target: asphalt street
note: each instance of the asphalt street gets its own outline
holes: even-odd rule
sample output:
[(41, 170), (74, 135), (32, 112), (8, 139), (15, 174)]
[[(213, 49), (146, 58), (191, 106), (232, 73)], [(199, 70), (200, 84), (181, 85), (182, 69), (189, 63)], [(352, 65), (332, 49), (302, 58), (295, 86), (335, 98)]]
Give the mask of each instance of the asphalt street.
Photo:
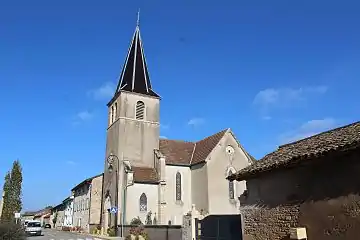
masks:
[(92, 236), (88, 236), (81, 234), (74, 233), (47, 229), (43, 229), (43, 233), (42, 236), (30, 236), (26, 239), (29, 240), (102, 240), (101, 238), (97, 238)]

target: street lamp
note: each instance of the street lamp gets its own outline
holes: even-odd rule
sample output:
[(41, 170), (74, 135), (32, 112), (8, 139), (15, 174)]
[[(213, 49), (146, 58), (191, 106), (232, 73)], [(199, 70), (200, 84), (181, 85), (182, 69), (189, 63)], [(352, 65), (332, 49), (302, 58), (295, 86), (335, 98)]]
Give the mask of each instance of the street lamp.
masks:
[(123, 194), (123, 201), (122, 214), (121, 237), (123, 237), (123, 227), (125, 220), (126, 197), (126, 193), (127, 187), (133, 185), (133, 173), (130, 161), (123, 161), (125, 160), (120, 161), (119, 159), (116, 155), (112, 154), (110, 154), (107, 159), (108, 165), (108, 169), (109, 173), (112, 173), (114, 169), (113, 168), (114, 161), (115, 159), (117, 164), (116, 167), (116, 184), (115, 203), (118, 210), (115, 216), (115, 232), (117, 237), (118, 229), (118, 214), (119, 210), (118, 203), (118, 199), (119, 185), (118, 187), (119, 181), (119, 170), (120, 162), (123, 163), (125, 175), (128, 177), (122, 181), (127, 183), (124, 185)]

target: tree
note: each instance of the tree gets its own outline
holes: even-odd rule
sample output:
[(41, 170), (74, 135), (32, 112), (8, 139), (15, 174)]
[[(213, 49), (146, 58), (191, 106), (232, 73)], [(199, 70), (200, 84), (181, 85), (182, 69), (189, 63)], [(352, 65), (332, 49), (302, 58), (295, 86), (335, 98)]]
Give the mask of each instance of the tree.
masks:
[(17, 212), (19, 213), (22, 209), (22, 180), (23, 182), (22, 173), (22, 169), (19, 161), (17, 160), (15, 161), (14, 161), (11, 173), (11, 179), (10, 183), (11, 187), (11, 198), (13, 205), (13, 209), (12, 207), (13, 215), (16, 211)]
[(55, 229), (56, 225), (58, 216), (58, 212), (56, 211), (54, 215), (54, 217), (52, 221), (53, 222), (53, 226)]
[(7, 222), (11, 220), (13, 216), (12, 217), (11, 210), (12, 207), (11, 202), (11, 190), (10, 192), (11, 186), (11, 179), (10, 172), (8, 172), (5, 177), (5, 180), (3, 188), (4, 195), (3, 198), (3, 206), (1, 218), (1, 222)]
[(21, 198), (22, 192), (22, 170), (19, 160), (15, 160), (12, 167), (11, 173), (7, 172), (5, 179), (4, 187), (3, 210), (1, 220), (3, 222), (13, 221), (15, 213), (21, 212), (22, 206), (22, 202)]

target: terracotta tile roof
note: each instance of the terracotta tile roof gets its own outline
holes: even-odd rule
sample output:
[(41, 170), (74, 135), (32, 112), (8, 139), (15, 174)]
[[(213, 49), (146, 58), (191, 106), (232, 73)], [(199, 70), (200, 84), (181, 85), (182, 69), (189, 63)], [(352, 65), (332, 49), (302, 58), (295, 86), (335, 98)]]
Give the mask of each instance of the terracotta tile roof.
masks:
[(195, 164), (200, 163), (204, 161), (214, 148), (217, 145), (228, 129), (226, 129), (217, 133), (206, 138), (195, 143), (195, 148), (193, 156), (190, 163)]
[(166, 164), (190, 165), (199, 163), (203, 162), (218, 143), (224, 135), (228, 129), (226, 129), (197, 142), (189, 142), (177, 140), (160, 139), (159, 148), (160, 152), (166, 156)]
[(339, 151), (348, 149), (354, 147), (360, 147), (360, 121), (351, 124), (318, 134), (295, 142), (280, 146), (277, 150), (267, 155), (260, 160), (241, 170), (229, 178), (231, 180), (245, 180), (259, 173), (282, 167), (286, 167), (290, 164), (295, 165), (301, 161), (310, 159), (332, 151)]
[(134, 172), (134, 182), (141, 183), (154, 183), (158, 182), (158, 175), (155, 169), (154, 168), (138, 167), (132, 167), (132, 168)]
[(159, 148), (160, 152), (166, 156), (166, 163), (169, 164), (174, 164), (187, 165), (189, 164), (191, 160), (192, 154), (194, 150), (195, 143), (182, 141), (178, 140), (160, 139), (159, 146)]

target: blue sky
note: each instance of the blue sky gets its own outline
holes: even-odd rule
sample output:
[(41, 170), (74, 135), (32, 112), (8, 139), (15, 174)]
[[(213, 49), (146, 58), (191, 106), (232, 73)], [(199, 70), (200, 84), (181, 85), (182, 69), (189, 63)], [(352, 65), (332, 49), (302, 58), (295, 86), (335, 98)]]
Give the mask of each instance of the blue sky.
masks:
[(35, 1), (1, 1), (0, 14), (0, 105), (1, 112), (0, 131), (0, 185), (14, 159), (20, 159), (24, 174), (23, 197), (25, 210), (33, 210), (58, 203), (70, 194), (70, 189), (85, 178), (102, 172), (103, 168), (107, 119), (106, 103), (110, 99), (124, 60), (135, 27), (137, 9), (141, 7), (141, 30), (153, 88), (162, 96), (161, 107), (161, 135), (171, 139), (197, 140), (228, 127), (232, 128), (239, 140), (248, 151), (257, 158), (277, 148), (280, 144), (359, 120), (360, 109), (357, 105), (360, 73), (360, 21), (358, 1), (234, 1), (114, 1)]

